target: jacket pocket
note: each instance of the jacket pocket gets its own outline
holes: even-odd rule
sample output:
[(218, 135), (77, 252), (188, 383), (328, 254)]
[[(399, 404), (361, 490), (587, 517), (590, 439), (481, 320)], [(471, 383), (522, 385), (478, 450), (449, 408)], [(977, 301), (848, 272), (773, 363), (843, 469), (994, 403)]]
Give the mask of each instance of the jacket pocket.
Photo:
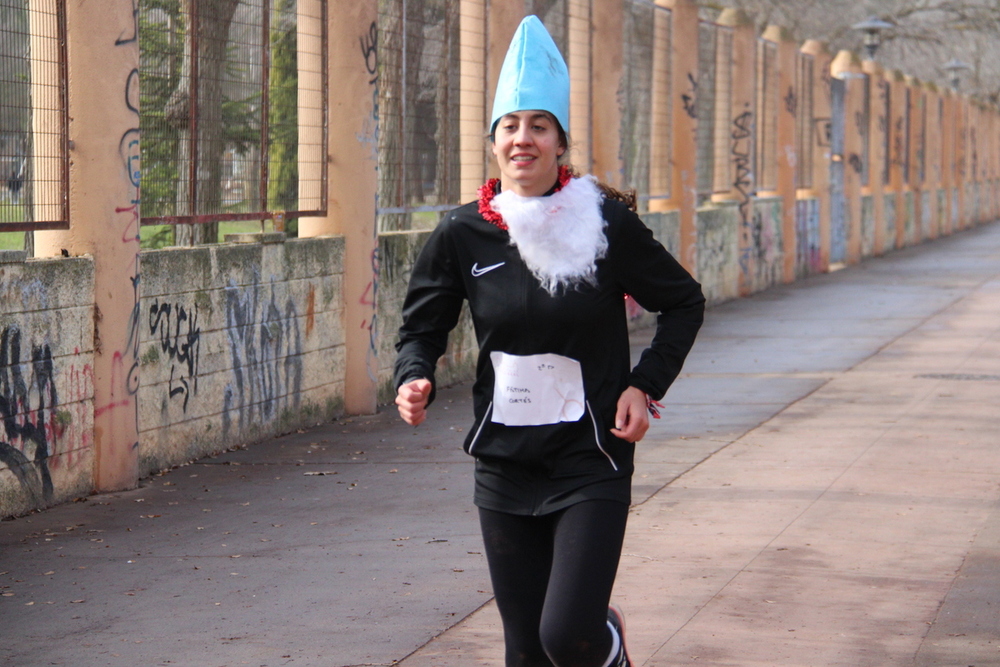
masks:
[(483, 415), (474, 434), (469, 442), (468, 448), (466, 450), (469, 455), (474, 455), (473, 451), (486, 423), (489, 421), (493, 406), (493, 402), (491, 401)]
[(590, 416), (594, 431), (595, 444), (598, 449), (609, 461), (613, 469), (617, 472), (619, 469), (613, 458), (611, 456), (606, 450), (602, 444), (600, 430), (598, 423), (588, 400), (586, 402), (587, 414)]

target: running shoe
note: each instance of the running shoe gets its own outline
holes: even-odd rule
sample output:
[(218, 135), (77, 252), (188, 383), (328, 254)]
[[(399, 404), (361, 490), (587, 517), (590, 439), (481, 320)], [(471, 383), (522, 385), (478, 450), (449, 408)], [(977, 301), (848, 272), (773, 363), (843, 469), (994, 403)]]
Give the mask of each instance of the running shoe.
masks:
[(625, 624), (624, 617), (620, 608), (616, 605), (611, 605), (608, 610), (608, 624), (612, 627), (619, 637), (619, 648), (617, 654), (610, 663), (611, 667), (633, 667), (628, 655), (626, 647), (625, 632)]

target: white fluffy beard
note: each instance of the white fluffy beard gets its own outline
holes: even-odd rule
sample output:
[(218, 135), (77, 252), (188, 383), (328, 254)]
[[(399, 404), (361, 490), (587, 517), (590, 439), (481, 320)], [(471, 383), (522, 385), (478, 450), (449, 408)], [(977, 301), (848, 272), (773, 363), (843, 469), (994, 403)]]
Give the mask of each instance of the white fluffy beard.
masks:
[(608, 243), (604, 232), (605, 222), (601, 214), (602, 194), (591, 175), (572, 179), (559, 191), (549, 196), (535, 197), (522, 197), (509, 190), (496, 195), (492, 202), (492, 208), (500, 214), (507, 226), (512, 245), (516, 246), (522, 259), (547, 292), (554, 296), (561, 288), (572, 289), (584, 284), (596, 285), (596, 261), (605, 256)]

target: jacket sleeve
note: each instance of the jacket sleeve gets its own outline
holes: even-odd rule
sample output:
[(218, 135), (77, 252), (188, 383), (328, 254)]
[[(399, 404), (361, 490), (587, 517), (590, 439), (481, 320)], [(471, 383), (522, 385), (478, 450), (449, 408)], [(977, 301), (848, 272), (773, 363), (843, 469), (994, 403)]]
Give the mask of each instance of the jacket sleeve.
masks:
[(445, 220), (433, 231), (414, 264), (403, 308), (403, 323), (399, 331), (399, 339), (396, 345), (397, 355), (394, 368), (395, 388), (413, 379), (426, 378), (432, 382), (431, 401), (437, 391), (434, 373), (437, 361), (446, 349), (449, 333), (458, 321), (465, 292), (449, 230), (448, 220)]
[(629, 377), (629, 384), (640, 389), (656, 400), (662, 398), (679, 373), (703, 321), (705, 301), (700, 285), (655, 238), (637, 215), (623, 206), (613, 203), (610, 216), (607, 202), (604, 215), (609, 221), (609, 256), (624, 292), (630, 295), (646, 310), (657, 314), (655, 334), (649, 347), (644, 351)]

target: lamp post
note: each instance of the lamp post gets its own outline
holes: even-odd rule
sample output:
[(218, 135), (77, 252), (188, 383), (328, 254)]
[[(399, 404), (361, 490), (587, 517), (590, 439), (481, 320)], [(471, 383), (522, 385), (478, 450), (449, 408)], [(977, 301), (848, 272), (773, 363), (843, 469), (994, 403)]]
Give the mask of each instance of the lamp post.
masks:
[(949, 81), (953, 89), (957, 92), (959, 88), (961, 73), (972, 68), (970, 65), (955, 58), (953, 58), (941, 68), (948, 72)]
[(864, 32), (864, 45), (867, 52), (869, 60), (874, 60), (881, 43), (881, 31), (896, 27), (892, 24), (873, 16), (852, 26), (852, 29)]

